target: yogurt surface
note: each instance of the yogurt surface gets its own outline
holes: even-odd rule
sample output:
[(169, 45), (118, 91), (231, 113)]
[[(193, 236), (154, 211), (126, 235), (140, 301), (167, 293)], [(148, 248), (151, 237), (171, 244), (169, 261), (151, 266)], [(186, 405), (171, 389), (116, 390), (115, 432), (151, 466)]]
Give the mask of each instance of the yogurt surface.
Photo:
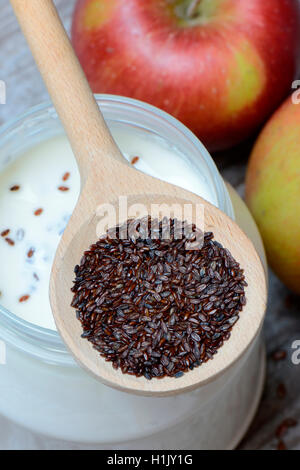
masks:
[[(52, 264), (59, 241), (77, 201), (80, 189), (80, 177), (72, 150), (65, 135), (61, 135), (42, 142), (22, 154), (0, 174), (0, 256), (1, 261), (0, 274), (0, 304), (16, 315), (39, 326), (50, 329), (56, 329), (49, 301), (49, 282)], [(200, 170), (192, 167), (184, 155), (177, 149), (159, 137), (137, 131), (131, 132), (119, 127), (112, 127), (112, 133), (125, 157), (138, 169), (146, 173), (182, 187), (200, 195), (212, 203), (216, 204), (215, 196)]]

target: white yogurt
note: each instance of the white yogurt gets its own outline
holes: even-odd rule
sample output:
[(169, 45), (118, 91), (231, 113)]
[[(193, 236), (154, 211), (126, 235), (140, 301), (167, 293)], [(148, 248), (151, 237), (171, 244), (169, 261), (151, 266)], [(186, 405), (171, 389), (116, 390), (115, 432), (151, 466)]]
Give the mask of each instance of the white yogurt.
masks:
[[(79, 194), (80, 180), (78, 169), (70, 146), (65, 136), (55, 137), (33, 147), (8, 166), (0, 175), (0, 233), (10, 230), (8, 235), (0, 237), (0, 257), (1, 261), (0, 278), (1, 305), (18, 316), (39, 326), (50, 329), (56, 329), (49, 302), (48, 291), (51, 268), (58, 243), (75, 205)], [(189, 163), (179, 151), (160, 138), (149, 134), (149, 138), (137, 131), (128, 132), (115, 126), (112, 132), (123, 153), (129, 161), (138, 156), (135, 166), (146, 173), (182, 187), (198, 194), (215, 204), (214, 196), (203, 175)], [(15, 192), (10, 189), (15, 186), (20, 186)]]

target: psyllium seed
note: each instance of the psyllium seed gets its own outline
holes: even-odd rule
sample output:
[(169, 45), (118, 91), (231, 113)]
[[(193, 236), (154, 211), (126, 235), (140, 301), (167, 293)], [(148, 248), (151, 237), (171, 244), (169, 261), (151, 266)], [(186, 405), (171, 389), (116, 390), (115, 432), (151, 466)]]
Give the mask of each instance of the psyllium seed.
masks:
[(9, 235), (10, 231), (11, 230), (7, 229), (5, 230), (1, 233), (1, 237), (7, 237)]
[(15, 192), (19, 190), (20, 190), (20, 186), (18, 185), (13, 185), (10, 189), (11, 192)]
[(32, 258), (35, 252), (34, 248), (32, 248), (27, 252), (27, 256), (28, 258)]
[(134, 156), (131, 160), (131, 164), (134, 165), (139, 161), (139, 157), (138, 156)]
[(15, 243), (11, 238), (7, 237), (6, 236), (5, 240), (7, 243), (8, 244), (11, 246), (14, 246), (15, 244)]
[(287, 354), (285, 350), (275, 350), (272, 355), (272, 359), (276, 362), (285, 360), (287, 356)]
[(70, 172), (66, 172), (63, 176), (62, 179), (63, 181), (67, 181), (70, 177)]
[(279, 439), (283, 437), (289, 430), (289, 429), (294, 427), (297, 426), (298, 422), (293, 418), (288, 418), (286, 419), (285, 419), (280, 423), (275, 432), (276, 437)]
[(41, 208), (40, 208), (36, 210), (35, 209), (34, 214), (35, 216), (39, 216), (43, 213), (43, 209)]
[[(136, 233), (124, 239), (123, 235), (132, 225), (132, 220), (109, 232), (83, 254), (80, 265), (75, 267), (74, 295), (72, 305), (76, 310), (76, 316), (81, 323), (83, 331), (82, 337), (87, 339), (105, 360), (111, 362), (113, 367), (125, 373), (149, 379), (169, 376), (180, 379), (184, 373), (212, 359), (227, 339), (246, 302), (245, 293), (246, 282), (243, 271), (228, 251), (213, 239), (213, 233), (201, 233), (196, 227), (174, 219), (165, 219), (161, 222), (147, 218), (135, 221)], [(181, 239), (176, 235), (188, 227)], [(165, 236), (169, 226), (169, 237)], [(148, 238), (148, 233), (152, 233), (152, 238)]]

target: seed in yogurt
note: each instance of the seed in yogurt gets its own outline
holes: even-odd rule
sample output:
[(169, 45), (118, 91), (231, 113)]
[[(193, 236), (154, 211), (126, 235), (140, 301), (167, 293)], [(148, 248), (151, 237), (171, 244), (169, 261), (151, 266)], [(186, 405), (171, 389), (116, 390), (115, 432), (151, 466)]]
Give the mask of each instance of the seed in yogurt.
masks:
[(10, 189), (10, 191), (15, 192), (20, 190), (20, 185), (13, 185)]
[(131, 160), (131, 164), (134, 165), (139, 161), (139, 157), (138, 156), (134, 156)]
[(36, 251), (32, 248), (28, 251), (27, 256), (28, 258), (32, 258), (35, 252)]
[(63, 176), (62, 179), (63, 181), (67, 181), (70, 177), (70, 172), (66, 172)]
[(29, 295), (24, 295), (20, 297), (19, 302), (22, 303), (28, 301), (30, 297)]
[(11, 238), (7, 237), (6, 236), (5, 240), (10, 246), (14, 246), (15, 244), (15, 243)]
[(65, 186), (60, 186), (59, 185), (58, 190), (64, 192), (69, 191), (69, 187)]
[(8, 228), (7, 230), (5, 230), (1, 233), (1, 237), (7, 237), (9, 235), (10, 231)]
[(35, 210), (34, 214), (35, 216), (39, 216), (43, 213), (43, 209), (42, 208), (38, 208), (40, 209)]
[[(71, 306), (76, 309), (76, 315), (83, 328), (82, 337), (87, 339), (105, 360), (124, 373), (148, 379), (168, 377), (180, 378), (185, 373), (212, 359), (224, 342), (229, 339), (231, 331), (246, 303), (245, 291), (246, 283), (243, 271), (227, 249), (214, 240), (214, 233), (205, 233), (202, 249), (189, 250), (187, 244), (196, 240), (197, 228), (193, 225), (189, 226), (189, 231), (184, 230), (184, 223), (174, 219), (159, 222), (148, 217), (148, 235), (155, 226), (155, 238), (148, 238), (140, 231), (140, 237), (124, 239), (123, 233), (128, 233), (132, 220), (108, 232), (85, 252), (80, 264), (75, 267), (74, 296)], [(166, 225), (170, 230), (166, 239)], [(183, 234), (178, 238), (177, 233)]]

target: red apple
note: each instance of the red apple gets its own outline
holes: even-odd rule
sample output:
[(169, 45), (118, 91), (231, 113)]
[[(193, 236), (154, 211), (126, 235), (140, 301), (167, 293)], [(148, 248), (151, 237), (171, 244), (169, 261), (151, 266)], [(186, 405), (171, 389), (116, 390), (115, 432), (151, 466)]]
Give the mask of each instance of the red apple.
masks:
[[(299, 208), (300, 194), (300, 104), (296, 95), (296, 101), (290, 96), (274, 114), (262, 131), (256, 143), (252, 152), (247, 173), (246, 186), (246, 199), (249, 207), (258, 225), (264, 241), (270, 265), (279, 278), (294, 292), (300, 294), (300, 212)], [(297, 94), (299, 98), (299, 90)]]
[(72, 31), (72, 39), (78, 56), (94, 92), (117, 94), (143, 100), (169, 112), (193, 130), (210, 150), (224, 149), (240, 142), (256, 130), (279, 104), (288, 92), (297, 69), (297, 55), (299, 58), (299, 4), (297, 0), (78, 0), (75, 10)]

